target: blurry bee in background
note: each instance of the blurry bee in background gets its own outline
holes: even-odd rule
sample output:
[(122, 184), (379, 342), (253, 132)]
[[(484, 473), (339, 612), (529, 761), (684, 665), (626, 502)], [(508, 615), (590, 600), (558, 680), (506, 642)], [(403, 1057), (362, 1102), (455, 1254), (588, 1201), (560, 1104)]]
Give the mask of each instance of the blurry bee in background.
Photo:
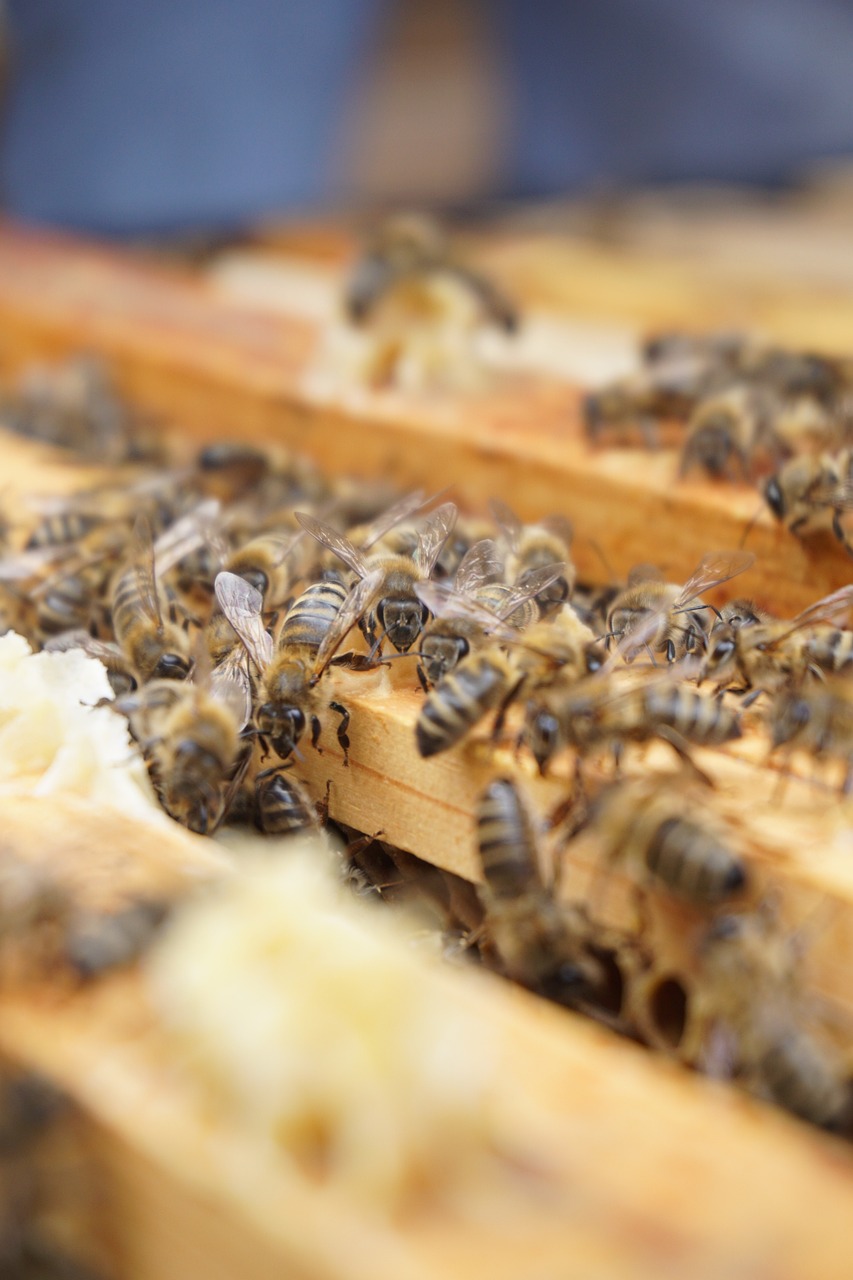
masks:
[(577, 573), (571, 561), (572, 525), (562, 516), (548, 516), (534, 524), (523, 525), (507, 505), (494, 498), (490, 503), (490, 509), (500, 528), (505, 547), (505, 579), (508, 585), (523, 588), (528, 574), (562, 562), (564, 571), (536, 596), (543, 616), (571, 598)]
[(408, 215), (387, 220), (354, 270), (346, 289), (344, 304), (349, 321), (370, 332), (371, 348), (364, 375), (372, 385), (397, 384), (417, 391), (441, 385), (462, 386), (475, 380), (479, 371), (473, 342), (485, 324), (513, 334), (518, 324), (516, 309), (494, 284), (455, 260), (442, 229), (430, 218)]
[[(630, 574), (628, 585), (613, 601), (607, 619), (609, 638), (617, 638), (628, 660), (645, 648), (650, 654), (665, 653), (668, 662), (672, 663), (695, 650), (697, 643), (704, 641), (708, 625), (703, 615), (710, 609), (701, 600), (702, 593), (733, 578), (751, 567), (756, 558), (750, 552), (707, 553), (682, 587), (647, 575), (650, 567), (642, 566)], [(636, 635), (636, 643), (632, 645), (630, 640)]]
[(328, 497), (328, 487), (313, 463), (307, 457), (292, 454), (281, 446), (260, 448), (241, 441), (226, 441), (204, 447), (197, 455), (192, 476), (194, 484), (205, 496), (219, 500), (226, 506), (252, 504), (246, 507), (255, 523), (271, 513), (299, 502), (322, 501)]
[(801, 954), (794, 938), (783, 934), (779, 921), (765, 909), (748, 914), (720, 916), (709, 928), (700, 942), (698, 979), (693, 992), (687, 1031), (688, 1057), (713, 1075), (736, 1076), (752, 1092), (829, 1131), (845, 1128), (851, 1120), (851, 1092), (848, 1070), (842, 1056), (821, 1030), (803, 987)]
[(483, 883), (477, 890), (485, 914), (484, 932), (496, 951), (505, 974), (521, 984), (563, 1003), (574, 1003), (593, 994), (604, 979), (600, 967), (587, 947), (587, 924), (579, 908), (559, 904), (541, 876), (538, 842), (531, 818), (513, 780), (497, 779), (490, 784), (478, 801), (476, 813), (478, 850), (483, 870)]
[(814, 682), (799, 688), (786, 688), (779, 692), (770, 707), (767, 720), (773, 750), (785, 745), (792, 749), (801, 749), (817, 758), (828, 757), (839, 760), (846, 769), (841, 791), (847, 796), (853, 789), (853, 684), (845, 677), (833, 675), (820, 682)]
[(679, 898), (699, 908), (711, 908), (744, 892), (749, 884), (746, 866), (709, 824), (695, 795), (688, 786), (668, 778), (608, 785), (595, 799), (589, 820), (591, 827), (602, 841), (606, 863), (622, 862), (662, 885)]
[(411, 556), (390, 554), (379, 551), (366, 555), (342, 535), (324, 523), (304, 513), (297, 513), (297, 519), (303, 528), (322, 545), (332, 551), (362, 580), (379, 573), (379, 585), (359, 622), (369, 645), (379, 647), (385, 636), (398, 652), (407, 652), (418, 638), (429, 617), (429, 611), (416, 595), (415, 584), (429, 579), (439, 554), (455, 523), (457, 510), (453, 503), (445, 503), (426, 517), (418, 532), (416, 548)]
[[(294, 752), (309, 721), (311, 725), (313, 747), (317, 747), (321, 728), (319, 713), (324, 701), (315, 688), (338, 647), (376, 595), (383, 577), (377, 570), (363, 578), (349, 592), (337, 582), (314, 583), (301, 594), (286, 613), (275, 647), (263, 624), (261, 594), (242, 579), (224, 571), (216, 578), (216, 595), (223, 612), (234, 629), (260, 674), (255, 719), (259, 735), (268, 740), (276, 754), (284, 761)], [(341, 717), (336, 735), (346, 758), (349, 742), (346, 733), (350, 716), (342, 705), (333, 701), (326, 704)]]
[(835, 454), (804, 455), (793, 458), (765, 482), (763, 491), (765, 500), (776, 519), (798, 538), (823, 530), (831, 530), (849, 555), (853, 555), (853, 550), (841, 522), (841, 515), (853, 506), (853, 450), (842, 450)]
[(693, 467), (698, 467), (714, 478), (741, 479), (748, 482), (760, 457), (766, 457), (778, 464), (789, 452), (773, 436), (769, 400), (753, 387), (736, 386), (700, 401), (687, 423), (679, 470), (682, 477)]
[(534, 602), (548, 586), (562, 575), (565, 566), (559, 563), (524, 573), (524, 586), (509, 587), (497, 579), (502, 575), (503, 565), (492, 540), (484, 540), (472, 547), (463, 559), (450, 590), (446, 584), (429, 581), (415, 584), (417, 593), (433, 615), (420, 636), (418, 674), (425, 692), (429, 684), (436, 684), (493, 630), (504, 624), (519, 631), (529, 627), (539, 618), (539, 610)]

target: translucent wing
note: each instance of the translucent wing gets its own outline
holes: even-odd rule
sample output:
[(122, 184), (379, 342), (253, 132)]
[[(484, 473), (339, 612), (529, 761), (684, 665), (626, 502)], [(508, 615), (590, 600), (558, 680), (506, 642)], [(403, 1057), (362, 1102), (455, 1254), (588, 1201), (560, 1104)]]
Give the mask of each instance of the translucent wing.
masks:
[(674, 606), (676, 610), (684, 608), (708, 589), (727, 581), (749, 569), (755, 562), (754, 553), (743, 551), (713, 552), (706, 554), (685, 584)]
[(513, 550), (517, 548), (523, 527), (521, 522), (509, 506), (499, 499), (492, 498), (488, 504), (493, 517)]
[(419, 598), (436, 617), (447, 618), (455, 618), (476, 623), (488, 633), (503, 634), (512, 639), (517, 638), (518, 632), (504, 624), (501, 617), (482, 604), (471, 598), (451, 590), (444, 584), (431, 581), (423, 581), (414, 583), (414, 588)]
[(664, 576), (658, 567), (649, 563), (641, 563), (633, 567), (630, 571), (627, 578), (627, 587), (632, 587), (649, 582), (660, 582), (664, 581)]
[(155, 573), (159, 578), (186, 557), (195, 551), (209, 539), (220, 513), (220, 503), (215, 499), (209, 499), (200, 503), (190, 512), (173, 523), (158, 537), (154, 545)]
[(273, 657), (273, 643), (264, 626), (262, 611), (263, 600), (260, 593), (243, 579), (229, 572), (220, 572), (215, 579), (215, 592), (220, 607), (260, 671), (264, 671)]
[(501, 580), (503, 576), (502, 560), (498, 552), (497, 545), (493, 539), (484, 539), (474, 544), (465, 555), (459, 565), (454, 581), (454, 589), (461, 594), (472, 594), (482, 587)]
[(143, 610), (158, 627), (162, 627), (162, 614), (156, 586), (155, 565), (155, 555), (151, 527), (146, 515), (139, 515), (134, 525), (130, 542), (130, 551), (137, 588)]
[(825, 624), (833, 626), (841, 626), (853, 605), (853, 585), (847, 585), (814, 603), (792, 619), (789, 627), (785, 629), (773, 640), (773, 644), (779, 643), (795, 632), (812, 625)]
[(365, 576), (352, 588), (335, 620), (318, 649), (312, 683), (318, 679), (329, 663), (347, 634), (358, 621), (370, 608), (380, 590), (384, 575), (381, 570), (375, 570)]
[(120, 659), (125, 662), (123, 652), (119, 646), (113, 643), (100, 640), (93, 637), (84, 629), (75, 629), (50, 637), (44, 645), (44, 651), (57, 652), (64, 652), (75, 649), (80, 649), (90, 656), (101, 659)]
[(361, 546), (362, 550), (367, 551), (395, 526), (418, 510), (424, 503), (424, 490), (417, 490), (393, 505), (368, 525)]
[(231, 712), (240, 730), (249, 722), (252, 711), (252, 693), (251, 682), (241, 653), (235, 649), (222, 663), (212, 669), (210, 676), (210, 687), (213, 697), (227, 707)]
[(565, 516), (554, 514), (537, 521), (538, 525), (563, 541), (568, 548), (571, 544), (574, 536), (573, 524)]
[(521, 605), (534, 598), (564, 573), (567, 567), (565, 562), (556, 562), (527, 572), (511, 590), (499, 612), (500, 618), (508, 618)]
[(418, 543), (414, 558), (416, 565), (425, 577), (429, 577), (444, 544), (455, 525), (458, 513), (454, 503), (444, 503), (427, 517), (418, 537)]
[(360, 577), (364, 577), (368, 571), (366, 561), (361, 552), (343, 535), (324, 522), (308, 514), (296, 512), (296, 518), (302, 528), (323, 546), (330, 550), (348, 565)]

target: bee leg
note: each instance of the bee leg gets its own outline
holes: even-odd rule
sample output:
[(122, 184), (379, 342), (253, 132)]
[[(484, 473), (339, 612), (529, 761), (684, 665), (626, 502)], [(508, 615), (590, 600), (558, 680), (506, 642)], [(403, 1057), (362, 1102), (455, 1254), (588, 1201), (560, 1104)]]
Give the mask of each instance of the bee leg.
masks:
[(416, 666), (416, 670), (419, 682), (424, 693), (428, 694), (431, 689), (427, 680), (426, 674), (420, 662)]
[(513, 684), (500, 702), (493, 726), (491, 737), (493, 742), (498, 740), (502, 734), (507, 713), (512, 702), (519, 691), (525, 678), (522, 676)]
[(690, 751), (687, 741), (675, 730), (668, 726), (661, 725), (656, 731), (658, 737), (670, 744), (683, 761), (687, 764), (698, 779), (704, 784), (711, 788), (715, 786), (713, 779), (696, 763)]
[(341, 704), (334, 701), (329, 703), (329, 707), (338, 714), (341, 718), (336, 730), (336, 735), (343, 752), (343, 758), (344, 768), (349, 766), (348, 754), (350, 745), (350, 740), (346, 733), (350, 720), (350, 712)]
[(612, 750), (614, 765), (614, 773), (615, 777), (619, 777), (621, 774), (621, 767), (623, 751), (623, 747), (621, 743), (615, 741)]
[(841, 544), (849, 556), (853, 557), (853, 549), (841, 525), (840, 516), (840, 512), (836, 509), (833, 514), (832, 528), (837, 539)]
[(327, 781), (323, 801), (318, 801), (315, 806), (320, 823), (324, 826), (328, 823), (330, 802), (330, 795), (332, 779), (328, 777)]
[(741, 702), (741, 708), (746, 709), (752, 705), (764, 691), (760, 688), (754, 688), (748, 692)]
[(311, 746), (322, 755), (322, 750), (319, 746), (319, 740), (322, 728), (320, 720), (316, 715), (311, 715)]

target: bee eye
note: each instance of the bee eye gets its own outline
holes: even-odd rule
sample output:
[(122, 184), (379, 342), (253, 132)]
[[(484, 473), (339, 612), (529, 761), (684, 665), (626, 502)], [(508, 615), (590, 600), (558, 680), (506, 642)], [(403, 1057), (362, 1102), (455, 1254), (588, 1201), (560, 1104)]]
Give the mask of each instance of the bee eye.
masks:
[(780, 520), (784, 517), (785, 509), (784, 498), (778, 481), (772, 476), (768, 481), (765, 488), (765, 497), (768, 504), (775, 516)]
[(166, 679), (185, 679), (189, 672), (189, 664), (183, 656), (175, 654), (163, 654), (159, 660), (153, 671), (153, 676)]
[(260, 569), (248, 569), (239, 574), (240, 577), (252, 586), (265, 598), (269, 584), (268, 576)]

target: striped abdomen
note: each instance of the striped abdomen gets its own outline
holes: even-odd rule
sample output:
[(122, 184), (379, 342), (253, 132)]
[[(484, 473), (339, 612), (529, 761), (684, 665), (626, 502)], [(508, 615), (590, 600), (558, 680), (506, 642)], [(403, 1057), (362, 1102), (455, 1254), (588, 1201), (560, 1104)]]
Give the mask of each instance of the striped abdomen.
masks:
[(483, 654), (474, 654), (465, 659), (443, 678), (426, 698), (416, 723), (416, 740), (420, 755), (427, 757), (448, 749), (458, 742), (491, 710), (499, 704), (508, 688), (510, 678), (508, 668), (502, 660)]
[(101, 518), (95, 515), (72, 511), (65, 511), (46, 516), (35, 529), (26, 543), (27, 549), (58, 546), (79, 541), (94, 528), (101, 523)]
[(306, 790), (297, 780), (278, 773), (259, 782), (256, 789), (257, 824), (263, 833), (280, 835), (289, 834), (316, 827), (318, 823), (316, 810)]
[(746, 871), (740, 860), (711, 834), (696, 824), (677, 816), (661, 822), (652, 833), (644, 853), (647, 869), (674, 893), (698, 905), (708, 905), (723, 901), (741, 891), (746, 886)]
[(300, 645), (318, 649), (329, 630), (334, 623), (348, 594), (347, 589), (338, 582), (322, 581), (312, 585), (296, 599), (286, 615), (279, 638), (279, 647)]
[(741, 731), (737, 713), (717, 700), (703, 695), (695, 689), (673, 683), (660, 686), (651, 685), (641, 691), (644, 715), (638, 729), (647, 726), (651, 735), (659, 727), (667, 727), (675, 730), (687, 741), (700, 745), (718, 745), (740, 737)]
[(849, 1115), (851, 1100), (850, 1088), (843, 1072), (834, 1069), (833, 1061), (811, 1036), (797, 1028), (775, 1038), (757, 1063), (761, 1082), (769, 1091), (774, 1101), (793, 1113), (821, 1127), (832, 1129), (839, 1127)]
[(501, 779), (492, 782), (480, 798), (477, 809), (477, 840), (488, 892), (495, 898), (514, 899), (528, 891), (539, 879), (535, 837), (530, 818), (512, 781)]

